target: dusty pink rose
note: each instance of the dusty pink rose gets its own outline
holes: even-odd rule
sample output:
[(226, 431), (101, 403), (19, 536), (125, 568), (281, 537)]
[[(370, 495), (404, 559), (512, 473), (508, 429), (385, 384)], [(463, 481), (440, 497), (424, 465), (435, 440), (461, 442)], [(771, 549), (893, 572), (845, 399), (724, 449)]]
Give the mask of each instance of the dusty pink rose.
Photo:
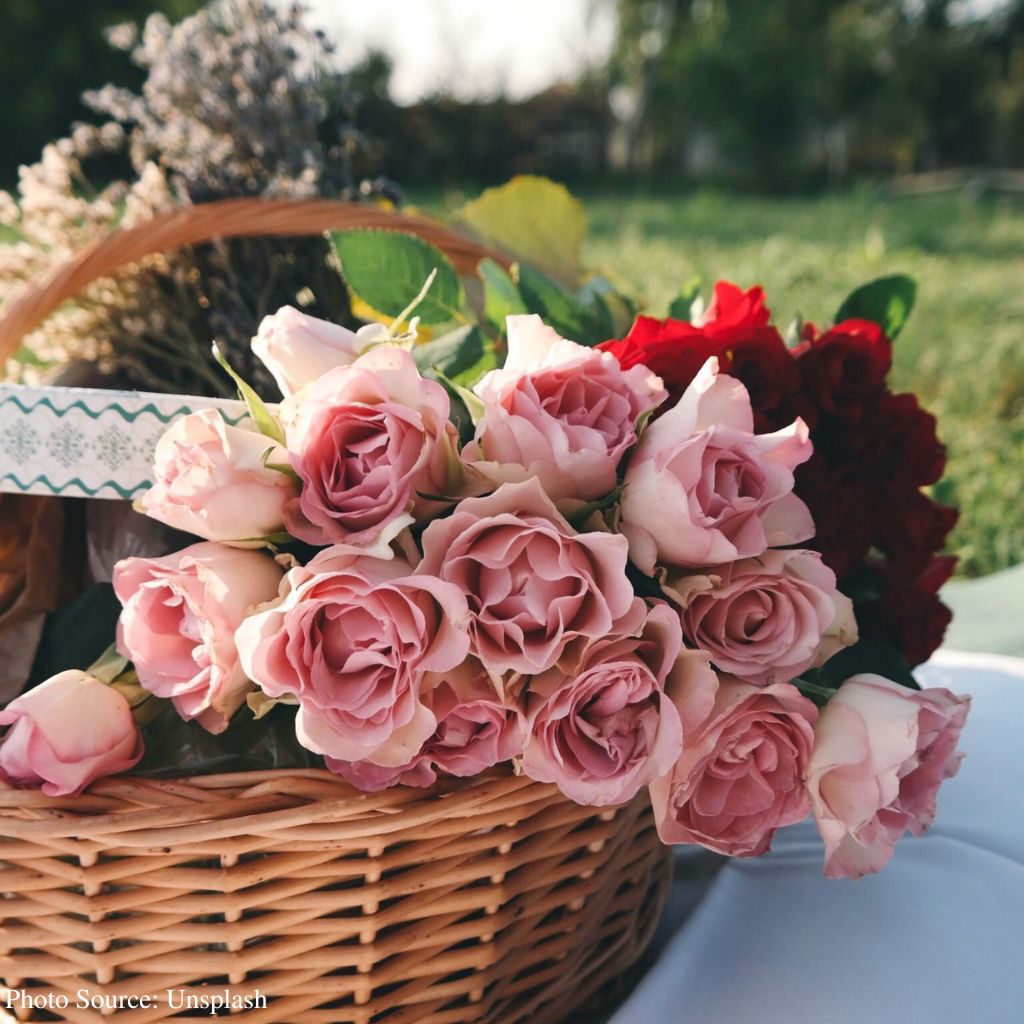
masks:
[(709, 653), (717, 669), (759, 685), (790, 681), (807, 669), (825, 663), (836, 651), (857, 641), (857, 628), (851, 600), (836, 590), (835, 573), (822, 562), (820, 553), (799, 550), (768, 550), (761, 555), (710, 569), (706, 575), (669, 577), (665, 592), (679, 605), (683, 631), (690, 644)]
[[(285, 505), (299, 493), (293, 479), (264, 465), (264, 454), (275, 445), (264, 435), (227, 424), (215, 409), (205, 409), (177, 419), (158, 442), (155, 451), (154, 486), (139, 499), (137, 508), (153, 519), (208, 540), (229, 543), (250, 542), (283, 531)], [(286, 454), (279, 449), (269, 457), (271, 461), (286, 463)]]
[(478, 425), (475, 440), (465, 448), (464, 458), (492, 482), (518, 482), (533, 477), (539, 478), (549, 496), (560, 504), (592, 500), (612, 492), (617, 484), (617, 468), (627, 450), (636, 442), (637, 420), (665, 399), (666, 393), (659, 378), (643, 365), (624, 371), (613, 355), (563, 339), (536, 314), (507, 317), (508, 355), (504, 368), (487, 373), (474, 389), (487, 410)]
[(653, 574), (656, 563), (679, 567), (710, 566), (760, 554), (769, 547), (791, 545), (807, 539), (815, 533), (811, 516), (803, 502), (793, 492), (793, 470), (812, 454), (807, 427), (799, 418), (790, 426), (773, 434), (755, 435), (749, 395), (739, 380), (718, 373), (718, 359), (709, 359), (674, 407), (649, 425), (628, 463), (621, 502), (621, 530), (629, 539), (632, 560), (647, 574)]
[(956, 749), (971, 701), (940, 688), (915, 691), (873, 674), (861, 674), (846, 681), (823, 709), (815, 733), (815, 747), (808, 771), (808, 787), (818, 827), (825, 844), (825, 874), (830, 877), (857, 877), (880, 870), (892, 856), (895, 842), (907, 831), (918, 837), (930, 826), (935, 816), (937, 793), (943, 781), (956, 773), (962, 756)]
[(571, 676), (555, 669), (535, 677), (526, 684), (529, 737), (523, 761), (524, 773), (537, 781), (554, 783), (570, 800), (583, 805), (605, 806), (626, 803), (643, 787), (670, 770), (682, 751), (683, 726), (673, 699), (691, 677), (711, 676), (706, 654), (683, 650), (678, 618), (669, 607), (660, 604), (649, 610), (639, 597), (615, 634), (589, 642)]
[(251, 687), (240, 664), (234, 640), (235, 630), (252, 607), (276, 597), (283, 571), (269, 554), (201, 542), (162, 558), (127, 558), (114, 565), (113, 588), (123, 607), (118, 625), (117, 644), (119, 652), (132, 661), (142, 686), (160, 697), (169, 698), (184, 720), (196, 719), (209, 732), (221, 733)]
[(488, 497), (463, 499), (451, 515), (429, 525), (422, 537), (424, 555), (419, 570), (450, 582), (469, 600), (471, 649), (493, 674), (508, 671), (535, 674), (572, 659), (581, 643), (606, 636), (632, 607), (634, 593), (626, 574), (627, 546), (624, 537), (608, 533), (577, 533), (556, 509), (535, 478), (519, 484), (504, 484)]
[(353, 362), (364, 347), (376, 338), (378, 325), (368, 325), (370, 331), (353, 332), (345, 327), (307, 315), (290, 306), (285, 306), (262, 320), (252, 341), (252, 350), (270, 371), (284, 396), (294, 394), (330, 370)]
[(434, 783), (439, 772), (462, 777), (476, 776), (489, 768), (523, 754), (526, 736), (524, 716), (515, 704), (501, 699), (486, 673), (478, 663), (468, 660), (451, 671), (428, 675), (423, 680), (422, 700), (436, 718), (436, 726), (419, 751), (406, 765), (384, 769), (368, 761), (351, 763), (327, 758), (327, 766), (364, 791), (377, 791), (398, 784), (425, 788)]
[(457, 435), (449, 419), (449, 399), (442, 385), (421, 377), (409, 352), (393, 346), (381, 346), (358, 358), (353, 364), (330, 371), (282, 406), (290, 461), (302, 482), (302, 494), (288, 505), (285, 518), (291, 534), (317, 546), (343, 542), (363, 546), (393, 539), (420, 514), (434, 510), (437, 505), (419, 495), (447, 495), (458, 481)]
[(666, 844), (698, 844), (728, 856), (759, 856), (769, 848), (775, 829), (804, 819), (811, 808), (804, 781), (814, 739), (813, 725), (819, 715), (816, 707), (787, 682), (763, 687), (723, 676), (716, 687), (692, 689), (684, 701), (684, 751), (670, 773), (651, 784), (650, 792), (659, 834)]
[(269, 697), (296, 697), (299, 705), (295, 733), (305, 748), (341, 761), (371, 760), (384, 768), (408, 764), (437, 726), (434, 714), (422, 699), (423, 679), (428, 672), (447, 672), (462, 663), (469, 649), (466, 599), (457, 587), (426, 574), (413, 575), (408, 562), (357, 556), (329, 549), (304, 568), (290, 570), (286, 594), (277, 605), (255, 613), (240, 626), (236, 637), (245, 671)]
[(49, 796), (77, 795), (95, 779), (127, 771), (142, 758), (143, 746), (128, 703), (118, 691), (84, 672), (69, 669), (54, 676), (12, 701), (0, 714), (0, 726), (8, 726), (0, 746), (0, 778), (11, 785), (40, 787)]

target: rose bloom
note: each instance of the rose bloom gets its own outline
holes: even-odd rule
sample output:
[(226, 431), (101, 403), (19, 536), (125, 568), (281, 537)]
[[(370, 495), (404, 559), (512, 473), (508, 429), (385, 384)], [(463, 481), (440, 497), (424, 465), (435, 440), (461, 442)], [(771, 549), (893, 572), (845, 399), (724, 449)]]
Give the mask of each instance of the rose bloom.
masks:
[(802, 343), (794, 352), (807, 398), (818, 410), (850, 422), (859, 422), (870, 404), (882, 393), (892, 362), (892, 346), (882, 329), (872, 321), (854, 318), (842, 321), (819, 336), (814, 336)]
[(56, 675), (16, 698), (0, 714), (0, 726), (8, 726), (0, 746), (0, 780), (16, 786), (40, 786), (48, 796), (77, 795), (95, 779), (124, 772), (133, 767), (142, 758), (143, 746), (127, 700), (115, 689), (84, 672), (69, 669)]
[(398, 784), (419, 787), (433, 785), (439, 772), (464, 777), (475, 776), (496, 765), (522, 755), (526, 741), (525, 720), (517, 705), (502, 700), (482, 666), (470, 659), (448, 672), (427, 674), (422, 681), (422, 701), (435, 717), (436, 727), (415, 756), (405, 765), (389, 768), (380, 767), (370, 761), (348, 762), (327, 758), (326, 765), (363, 791), (377, 791)]
[(628, 802), (643, 787), (670, 770), (682, 751), (683, 731), (679, 713), (673, 701), (676, 691), (685, 687), (691, 677), (711, 677), (706, 655), (693, 651), (683, 651), (678, 619), (668, 606), (660, 604), (649, 610), (641, 599), (635, 599), (631, 613), (614, 634), (590, 642), (570, 676), (556, 669), (532, 678), (525, 688), (530, 734), (523, 760), (523, 772), (537, 781), (554, 783), (570, 799), (581, 805), (607, 806)]
[(344, 762), (371, 759), (383, 768), (407, 765), (436, 727), (435, 715), (421, 699), (425, 673), (450, 671), (464, 660), (469, 649), (466, 599), (456, 586), (425, 574), (413, 575), (408, 562), (353, 555), (350, 549), (327, 549), (306, 566), (289, 571), (286, 592), (280, 603), (251, 615), (238, 629), (236, 640), (246, 674), (270, 697), (294, 697), (298, 702), (296, 737), (309, 750)]
[(851, 433), (847, 440), (851, 457), (863, 465), (865, 473), (878, 485), (906, 489), (933, 484), (942, 477), (946, 466), (946, 449), (936, 435), (937, 422), (935, 416), (920, 407), (916, 396), (910, 393), (882, 395), (871, 408), (870, 419)]
[(657, 563), (680, 567), (706, 566), (760, 554), (768, 547), (795, 544), (813, 536), (814, 524), (804, 503), (792, 493), (794, 469), (812, 454), (806, 426), (799, 418), (789, 427), (770, 435), (754, 435), (749, 396), (740, 382), (719, 373), (716, 359), (710, 359), (674, 408), (650, 425), (637, 446), (626, 470), (621, 501), (621, 530), (629, 540), (631, 558), (642, 571), (651, 576)]
[(671, 397), (658, 411), (665, 412), (686, 390), (709, 357), (717, 356), (721, 372), (739, 378), (750, 394), (756, 430), (762, 433), (777, 428), (794, 419), (791, 410), (799, 377), (794, 361), (778, 331), (769, 324), (770, 312), (764, 304), (764, 291), (758, 287), (744, 291), (731, 283), (720, 281), (715, 284), (711, 302), (697, 324), (668, 318), (664, 320), (638, 316), (625, 339), (605, 342), (597, 348), (615, 355), (624, 369), (642, 363), (661, 376)]
[[(260, 539), (283, 531), (285, 505), (297, 496), (297, 487), (290, 477), (263, 464), (265, 454), (275, 447), (272, 441), (260, 433), (228, 425), (215, 409), (206, 409), (178, 418), (157, 442), (154, 460), (155, 485), (137, 501), (138, 510), (165, 524), (214, 542), (258, 544)], [(286, 454), (278, 448), (268, 456), (268, 461), (286, 462)]]
[(707, 575), (670, 577), (665, 592), (679, 605), (683, 632), (692, 645), (709, 653), (715, 668), (758, 685), (789, 681), (810, 668), (824, 664), (837, 651), (856, 642), (857, 630), (851, 599), (837, 591), (835, 575), (823, 562), (818, 552), (799, 550), (768, 550), (761, 555), (710, 569)]
[(342, 326), (309, 316), (290, 306), (285, 306), (262, 320), (252, 341), (252, 350), (270, 371), (284, 396), (292, 395), (330, 370), (353, 362), (364, 348), (379, 335), (379, 325), (371, 324), (354, 332)]
[(302, 492), (285, 509), (289, 532), (310, 544), (325, 545), (342, 542), (362, 546), (392, 540), (408, 525), (437, 506), (419, 494), (446, 495), (458, 481), (457, 434), (449, 419), (449, 399), (442, 385), (421, 377), (410, 354), (397, 346), (384, 346), (372, 349), (350, 365), (331, 370), (282, 406), (290, 462), (302, 481)]
[(876, 675), (862, 673), (847, 680), (824, 708), (815, 731), (815, 748), (808, 768), (807, 783), (818, 827), (825, 844), (825, 874), (830, 877), (857, 877), (880, 870), (892, 856), (895, 842), (907, 831), (920, 837), (935, 817), (937, 793), (943, 781), (956, 773), (962, 756), (956, 749), (971, 701), (940, 688), (915, 691)]
[(581, 643), (606, 636), (632, 607), (634, 591), (626, 575), (627, 545), (624, 537), (609, 533), (577, 533), (559, 513), (535, 478), (518, 484), (504, 484), (488, 497), (463, 499), (450, 516), (432, 522), (422, 536), (423, 558), (418, 571), (437, 576), (455, 586), (469, 602), (471, 649), (493, 675), (507, 671), (534, 674), (573, 660)]
[(508, 355), (504, 368), (487, 373), (474, 389), (486, 408), (473, 441), (464, 451), (464, 458), (488, 479), (496, 483), (539, 478), (549, 496), (557, 502), (585, 502), (607, 494), (616, 488), (618, 464), (637, 438), (636, 427), (639, 417), (666, 397), (659, 378), (642, 365), (624, 371), (612, 355), (565, 340), (534, 314), (507, 317)]
[(670, 773), (651, 783), (650, 793), (660, 838), (667, 844), (698, 844), (728, 856), (759, 856), (768, 850), (775, 830), (805, 818), (811, 805), (803, 783), (812, 748), (818, 709), (789, 682), (760, 687), (726, 676), (708, 685), (692, 687), (681, 704), (684, 726), (684, 750)]
[(211, 733), (221, 733), (252, 687), (239, 663), (233, 635), (250, 608), (276, 597), (283, 572), (273, 558), (260, 552), (201, 542), (164, 558), (126, 558), (114, 566), (113, 587), (123, 606), (118, 625), (117, 642), (118, 651), (133, 662), (140, 684), (152, 693), (171, 700), (182, 719), (195, 719)]

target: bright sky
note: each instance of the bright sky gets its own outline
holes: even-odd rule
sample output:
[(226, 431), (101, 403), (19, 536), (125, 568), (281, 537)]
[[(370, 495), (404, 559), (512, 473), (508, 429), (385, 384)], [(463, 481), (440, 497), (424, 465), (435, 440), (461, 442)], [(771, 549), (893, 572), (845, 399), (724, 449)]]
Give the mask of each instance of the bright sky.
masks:
[(605, 58), (614, 39), (614, 4), (589, 0), (307, 0), (312, 25), (323, 28), (336, 46), (343, 65), (357, 61), (371, 46), (384, 50), (394, 59), (393, 96), (399, 103), (409, 103), (429, 93), (446, 90), (461, 98), (493, 96), (503, 89), (515, 98), (531, 95), (557, 82), (574, 79), (583, 68)]

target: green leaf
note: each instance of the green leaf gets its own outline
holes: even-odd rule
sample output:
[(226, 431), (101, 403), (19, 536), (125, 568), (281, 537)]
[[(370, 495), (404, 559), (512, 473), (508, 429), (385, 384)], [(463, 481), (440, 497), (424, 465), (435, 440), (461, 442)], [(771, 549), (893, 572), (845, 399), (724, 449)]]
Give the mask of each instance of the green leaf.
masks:
[(484, 318), (504, 334), (506, 317), (528, 312), (519, 290), (509, 274), (497, 263), (488, 257), (479, 263), (478, 272), (484, 286)]
[(414, 347), (410, 352), (421, 373), (431, 369), (438, 370), (455, 383), (463, 383), (459, 378), (466, 372), (471, 371), (483, 361), (489, 351), (496, 366), (493, 349), (487, 343), (479, 327), (475, 325), (467, 325), (458, 328), (428, 343)]
[(863, 673), (876, 674), (912, 689), (921, 689), (902, 656), (896, 649), (882, 642), (864, 639), (838, 652), (814, 674), (808, 673), (819, 684), (835, 689), (852, 676)]
[(464, 298), (462, 286), (454, 266), (438, 248), (413, 235), (398, 231), (361, 229), (331, 233), (331, 239), (342, 264), (342, 273), (350, 290), (367, 305), (389, 317), (398, 317), (418, 293), (433, 271), (437, 271), (436, 277), (415, 311), (425, 325), (440, 324), (461, 317)]
[(682, 287), (679, 294), (671, 301), (668, 311), (668, 318), (689, 322), (691, 318), (691, 307), (701, 293), (702, 278), (698, 275), (689, 279)]
[(835, 316), (836, 323), (849, 318), (860, 318), (875, 322), (883, 329), (890, 340), (894, 340), (907, 321), (915, 303), (917, 288), (915, 281), (907, 275), (892, 275), (876, 279), (856, 289), (844, 300)]
[(525, 265), (519, 268), (519, 289), (528, 310), (537, 314), (564, 337), (584, 345), (593, 346), (607, 339), (610, 335), (605, 330), (607, 307), (603, 316), (596, 315), (575, 297), (557, 284), (554, 280)]
[(266, 404), (249, 384), (244, 381), (231, 366), (215, 342), (212, 347), (214, 356), (219, 365), (229, 374), (238, 389), (241, 398), (245, 404), (251, 417), (260, 433), (270, 438), (282, 446), (285, 444), (285, 435), (282, 426)]
[(616, 327), (610, 306), (616, 294), (614, 287), (602, 276), (594, 276), (576, 292), (575, 298), (588, 310), (592, 323), (592, 330), (601, 336), (600, 341), (607, 340), (615, 335)]

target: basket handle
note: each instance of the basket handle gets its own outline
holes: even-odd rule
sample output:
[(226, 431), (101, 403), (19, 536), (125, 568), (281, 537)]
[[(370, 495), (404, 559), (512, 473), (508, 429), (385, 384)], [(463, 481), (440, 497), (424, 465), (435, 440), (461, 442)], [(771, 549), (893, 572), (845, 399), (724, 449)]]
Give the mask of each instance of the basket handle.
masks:
[(473, 273), (481, 259), (488, 256), (507, 268), (509, 259), (424, 217), (387, 211), (365, 204), (325, 199), (240, 199), (221, 200), (157, 213), (144, 223), (117, 231), (86, 246), (26, 288), (0, 312), (0, 371), (5, 360), (14, 354), (23, 337), (45, 320), (61, 303), (73, 297), (94, 280), (113, 274), (118, 268), (149, 255), (211, 240), (243, 236), (281, 236), (318, 234), (332, 228), (380, 228), (411, 232), (443, 250), (460, 273)]

